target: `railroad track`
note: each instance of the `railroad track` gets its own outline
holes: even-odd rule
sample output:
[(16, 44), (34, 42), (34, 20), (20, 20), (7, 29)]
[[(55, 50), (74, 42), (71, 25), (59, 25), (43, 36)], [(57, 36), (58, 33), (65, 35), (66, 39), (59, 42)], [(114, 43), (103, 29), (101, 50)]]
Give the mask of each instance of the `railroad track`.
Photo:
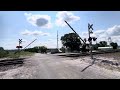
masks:
[[(73, 54), (69, 53), (67, 54), (61, 54), (57, 56), (60, 56), (73, 57), (86, 56), (90, 55), (90, 53), (71, 53)], [(101, 51), (93, 52), (92, 53), (93, 55), (102, 54), (111, 53), (120, 52), (120, 50), (108, 50), (110, 51), (106, 50), (107, 51), (99, 50)]]
[(22, 58), (18, 59), (13, 59), (1, 60), (0, 62), (0, 66), (11, 65), (19, 64), (23, 64), (24, 60), (25, 59)]

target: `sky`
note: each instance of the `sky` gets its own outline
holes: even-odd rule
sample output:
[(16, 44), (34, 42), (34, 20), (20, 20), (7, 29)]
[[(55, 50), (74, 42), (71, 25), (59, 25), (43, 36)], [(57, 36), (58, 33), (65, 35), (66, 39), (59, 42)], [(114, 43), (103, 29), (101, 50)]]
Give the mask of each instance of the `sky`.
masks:
[(120, 11), (0, 11), (0, 47), (2, 47), (5, 49), (16, 49), (16, 46), (18, 46), (19, 39), (22, 39), (23, 42), (22, 43), (23, 48), (29, 44), (31, 42), (36, 39), (38, 39), (36, 41), (29, 46), (29, 48), (36, 46), (41, 46), (43, 45), (49, 48), (56, 48), (57, 46), (57, 32), (58, 30), (59, 48), (62, 46), (60, 39), (62, 35), (73, 32), (66, 24), (64, 21), (65, 20), (69, 23), (80, 36), (84, 39), (84, 38), (88, 38), (88, 23), (93, 24), (93, 34), (90, 36), (95, 37), (97, 37), (97, 42), (102, 41), (108, 41), (108, 38), (111, 38), (111, 41), (116, 42), (120, 45), (120, 39), (119, 41), (120, 35)]

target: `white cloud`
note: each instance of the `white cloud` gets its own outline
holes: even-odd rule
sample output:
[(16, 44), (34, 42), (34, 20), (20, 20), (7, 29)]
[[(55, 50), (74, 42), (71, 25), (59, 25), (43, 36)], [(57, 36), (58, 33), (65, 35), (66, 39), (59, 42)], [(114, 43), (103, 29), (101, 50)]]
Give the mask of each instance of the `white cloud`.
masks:
[(40, 31), (35, 31), (31, 32), (32, 35), (36, 35), (47, 36), (50, 34), (48, 33), (44, 33)]
[[(111, 37), (112, 41), (115, 42), (117, 42), (120, 46), (120, 38), (119, 40), (120, 36), (120, 25), (116, 25), (112, 27), (105, 30), (101, 30), (93, 31), (94, 35), (93, 33), (93, 36), (97, 37), (97, 41), (99, 42), (100, 41), (108, 41), (108, 38)], [(89, 33), (86, 32), (82, 33), (82, 38), (83, 38), (87, 37), (88, 39), (88, 34)]]
[(114, 36), (120, 36), (120, 25), (116, 25), (114, 26), (110, 28), (109, 27), (107, 31), (105, 31), (109, 34), (107, 35)]
[[(48, 47), (49, 48), (57, 48), (57, 43), (56, 39), (47, 39), (49, 40), (45, 42), (41, 42), (41, 45), (44, 45)], [(60, 40), (59, 39), (58, 44), (59, 48), (63, 47), (62, 46), (62, 44)]]
[(52, 26), (51, 21), (51, 17), (47, 15), (43, 15), (35, 14), (35, 15), (31, 13), (24, 13), (24, 14), (26, 17), (28, 22), (33, 25), (36, 26), (44, 28), (51, 28)]
[(53, 39), (48, 39), (48, 41), (53, 41)]
[(22, 35), (31, 35), (31, 32), (27, 30), (23, 31), (25, 32), (21, 32)]
[[(100, 40), (105, 40), (108, 41), (108, 38), (111, 37), (111, 38), (113, 42), (117, 42), (118, 44), (120, 44), (120, 40), (119, 39), (120, 38), (120, 25), (116, 25), (112, 27), (107, 29), (107, 30), (103, 30), (101, 31), (102, 33), (97, 33), (97, 34), (100, 34), (98, 35), (98, 40), (100, 41)], [(95, 33), (96, 33), (96, 32)]]
[(32, 35), (37, 36), (38, 35), (45, 36), (49, 36), (50, 34), (49, 33), (45, 33), (41, 31), (36, 31), (38, 30), (32, 31), (26, 30), (20, 33), (23, 35)]
[(27, 17), (33, 15), (30, 13), (24, 13), (25, 17), (26, 15)]
[(57, 13), (56, 16), (57, 18), (55, 22), (57, 26), (61, 26), (64, 27), (66, 25), (64, 21), (65, 20), (70, 23), (74, 22), (75, 21), (80, 20), (80, 17), (76, 16), (72, 13), (67, 11), (61, 11)]
[[(22, 38), (22, 43), (26, 43), (27, 41), (27, 40)], [(19, 43), (18, 42), (18, 44), (19, 44)]]

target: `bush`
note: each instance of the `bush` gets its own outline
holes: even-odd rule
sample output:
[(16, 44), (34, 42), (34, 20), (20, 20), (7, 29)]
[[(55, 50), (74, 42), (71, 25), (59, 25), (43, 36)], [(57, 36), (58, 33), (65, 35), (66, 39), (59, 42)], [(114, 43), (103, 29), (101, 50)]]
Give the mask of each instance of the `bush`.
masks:
[(107, 46), (107, 42), (105, 41), (100, 41), (99, 43), (99, 47), (106, 47)]
[(2, 47), (0, 47), (0, 51), (4, 51), (4, 48)]
[(96, 45), (93, 45), (92, 49), (93, 47), (93, 50), (98, 50), (98, 48), (99, 44), (94, 44)]
[(64, 53), (65, 53), (65, 49), (66, 48), (62, 47), (59, 49)]
[(25, 51), (34, 52), (39, 53), (37, 52), (43, 53), (47, 53), (47, 47), (43, 46), (35, 46), (37, 47), (25, 49)]
[(4, 50), (4, 48), (2, 47), (0, 47), (0, 58), (2, 58), (8, 56), (9, 52)]
[(118, 45), (119, 44), (113, 42), (109, 44), (114, 48), (112, 49), (117, 49)]
[(41, 53), (47, 53), (47, 47), (43, 46), (40, 46), (39, 49)]

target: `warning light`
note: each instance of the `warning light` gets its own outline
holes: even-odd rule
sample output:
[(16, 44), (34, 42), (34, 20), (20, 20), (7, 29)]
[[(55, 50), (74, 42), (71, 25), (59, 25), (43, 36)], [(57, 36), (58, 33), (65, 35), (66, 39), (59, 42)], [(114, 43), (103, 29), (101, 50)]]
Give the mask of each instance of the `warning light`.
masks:
[(16, 46), (16, 48), (22, 48), (22, 46)]

